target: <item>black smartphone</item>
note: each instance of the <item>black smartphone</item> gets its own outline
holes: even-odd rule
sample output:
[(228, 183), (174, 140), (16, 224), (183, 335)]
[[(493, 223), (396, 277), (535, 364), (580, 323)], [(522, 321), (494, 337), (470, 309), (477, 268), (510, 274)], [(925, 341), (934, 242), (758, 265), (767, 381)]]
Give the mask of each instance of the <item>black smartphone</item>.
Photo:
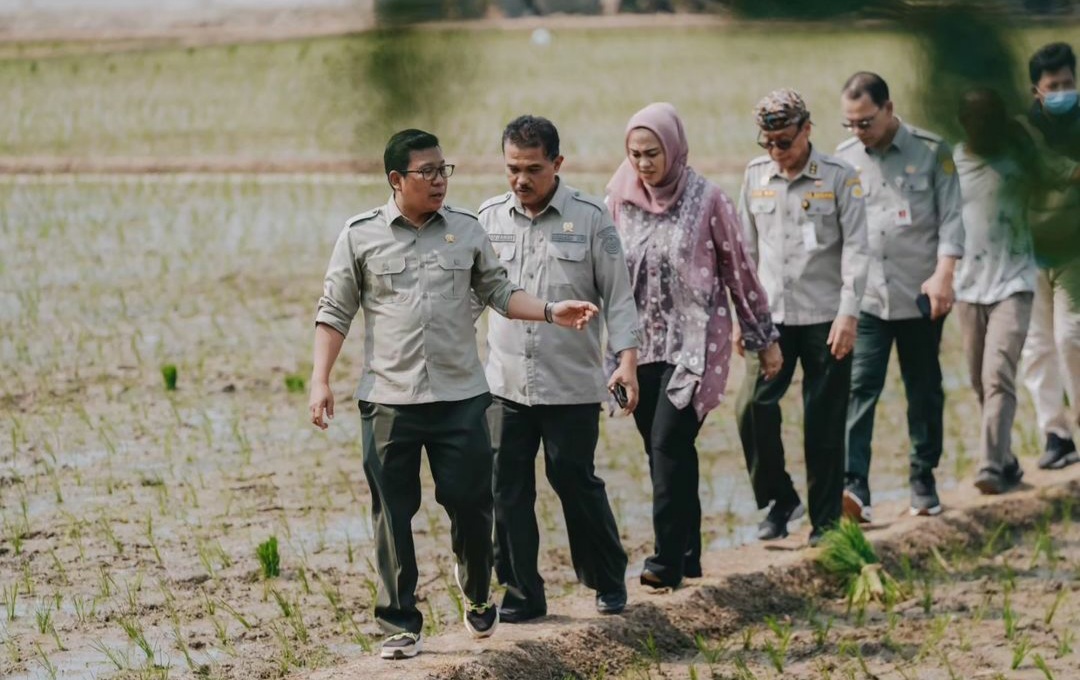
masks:
[(612, 392), (616, 401), (620, 407), (625, 409), (628, 403), (628, 396), (624, 385), (616, 382), (612, 388)]
[(931, 303), (928, 294), (924, 293), (920, 293), (915, 300), (916, 305), (921, 315), (925, 318), (930, 318), (932, 311)]

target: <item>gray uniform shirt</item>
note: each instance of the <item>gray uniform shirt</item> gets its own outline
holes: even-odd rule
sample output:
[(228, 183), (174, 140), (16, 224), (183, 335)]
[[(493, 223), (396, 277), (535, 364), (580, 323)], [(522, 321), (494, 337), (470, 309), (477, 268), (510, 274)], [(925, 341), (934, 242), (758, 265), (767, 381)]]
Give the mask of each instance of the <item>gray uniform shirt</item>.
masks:
[[(621, 243), (609, 212), (601, 201), (582, 194), (560, 180), (548, 206), (534, 220), (527, 217), (518, 199), (509, 192), (483, 203), (478, 216), (498, 257), (506, 267), (511, 281), (539, 298), (553, 300), (573, 299), (590, 301), (600, 307), (612, 352), (638, 347), (640, 325)], [(487, 377), (493, 395), (527, 405), (596, 403), (604, 400), (607, 394), (602, 357), (599, 324), (590, 324), (583, 332), (540, 322), (514, 322), (497, 315), (489, 315)]]
[(758, 265), (759, 278), (767, 294), (774, 324), (807, 325), (832, 321), (838, 315), (857, 316), (866, 280), (868, 264), (864, 203), (857, 174), (850, 165), (812, 149), (807, 165), (796, 178), (789, 180), (767, 155), (751, 161), (746, 170), (739, 200), (739, 213), (748, 252)]
[(921, 316), (915, 301), (922, 285), (934, 272), (939, 256), (963, 257), (964, 251), (964, 232), (960, 186), (950, 147), (939, 137), (902, 122), (889, 148), (884, 154), (867, 148), (854, 137), (838, 146), (837, 156), (854, 166), (860, 173), (866, 205), (871, 261), (866, 293), (862, 302), (862, 311), (886, 320), (916, 318)]
[(445, 206), (418, 229), (403, 218), (392, 197), (389, 204), (351, 218), (335, 244), (325, 279), (323, 295), (318, 302), (316, 323), (324, 323), (346, 335), (356, 314), (362, 307), (365, 333), (364, 366), (355, 399), (395, 405), (463, 400), (489, 391), (478, 354), (470, 297), (470, 288), (480, 301), (505, 313), (514, 287), (490, 246), (483, 230), (472, 213)]

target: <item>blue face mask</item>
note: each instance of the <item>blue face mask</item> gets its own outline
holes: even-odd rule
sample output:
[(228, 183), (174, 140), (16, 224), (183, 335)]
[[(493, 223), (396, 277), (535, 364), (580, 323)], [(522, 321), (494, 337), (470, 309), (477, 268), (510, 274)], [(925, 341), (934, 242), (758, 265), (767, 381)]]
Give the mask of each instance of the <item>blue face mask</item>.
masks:
[(1078, 92), (1075, 90), (1068, 90), (1045, 93), (1043, 95), (1043, 107), (1047, 113), (1054, 115), (1062, 115), (1072, 110), (1077, 105), (1078, 99)]

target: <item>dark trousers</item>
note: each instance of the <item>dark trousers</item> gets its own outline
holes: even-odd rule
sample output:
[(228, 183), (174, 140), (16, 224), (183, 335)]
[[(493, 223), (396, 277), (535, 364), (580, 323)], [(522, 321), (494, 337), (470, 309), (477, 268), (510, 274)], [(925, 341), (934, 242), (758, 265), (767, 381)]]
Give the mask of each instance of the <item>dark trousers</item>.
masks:
[(492, 452), (485, 414), (492, 396), (484, 394), (466, 400), (413, 405), (384, 405), (361, 401), (364, 470), (372, 495), (372, 511), (380, 586), (374, 614), (381, 628), (389, 634), (406, 631), (420, 634), (423, 622), (415, 597), (418, 575), (411, 525), (421, 501), (420, 463), (421, 448), (426, 449), (434, 482), (436, 501), (445, 508), (450, 520), (452, 549), (460, 566), (461, 583), (468, 599), (479, 604), (488, 601), (492, 561), (492, 498), (491, 494)]
[(495, 455), (493, 487), (495, 503), (495, 568), (498, 581), (507, 587), (502, 606), (546, 612), (544, 581), (538, 571), (539, 534), (535, 512), (536, 489), (535, 460), (539, 447), (543, 442), (546, 476), (560, 500), (566, 522), (572, 562), (578, 579), (588, 587), (603, 593), (616, 591), (625, 587), (626, 556), (608, 499), (604, 482), (595, 474), (594, 456), (599, 434), (599, 404), (527, 406), (496, 397), (487, 412)]
[(785, 454), (781, 436), (782, 415), (779, 403), (791, 384), (797, 362), (801, 363), (803, 371), (804, 451), (807, 474), (809, 514), (813, 528), (828, 528), (840, 519), (844, 468), (844, 429), (850, 385), (851, 355), (840, 361), (833, 358), (826, 342), (832, 323), (800, 326), (778, 325), (783, 363), (780, 373), (769, 382), (760, 376), (760, 364), (756, 355), (749, 355), (746, 362), (746, 377), (738, 399), (737, 408), (739, 431), (758, 508), (765, 508), (773, 501), (788, 502), (798, 497), (785, 466)]
[(653, 493), (654, 554), (646, 559), (645, 568), (653, 572), (666, 584), (677, 585), (686, 574), (700, 574), (701, 536), (701, 509), (698, 491), (699, 477), (698, 458), (695, 443), (701, 424), (692, 405), (679, 409), (667, 398), (666, 389), (675, 367), (666, 363), (651, 363), (638, 366), (639, 403), (633, 415), (648, 456)]
[(847, 475), (868, 479), (871, 460), (871, 447), (876, 406), (884, 386), (892, 345), (895, 340), (902, 378), (906, 392), (908, 432), (911, 443), (910, 466), (912, 476), (937, 468), (943, 449), (943, 425), (944, 395), (939, 357), (939, 351), (944, 319), (933, 321), (924, 318), (889, 321), (864, 313), (859, 318), (852, 373), (851, 392), (847, 417)]

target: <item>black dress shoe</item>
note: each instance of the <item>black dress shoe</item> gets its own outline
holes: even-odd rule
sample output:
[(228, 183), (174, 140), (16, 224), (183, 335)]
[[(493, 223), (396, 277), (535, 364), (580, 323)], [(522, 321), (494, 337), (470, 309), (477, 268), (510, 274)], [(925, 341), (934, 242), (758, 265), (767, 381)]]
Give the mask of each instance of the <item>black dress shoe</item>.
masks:
[(640, 579), (641, 585), (646, 586), (655, 590), (668, 589), (674, 589), (678, 584), (671, 584), (666, 582), (656, 573), (646, 568), (641, 572)]
[(501, 623), (510, 624), (522, 623), (545, 616), (546, 616), (546, 609), (510, 606), (512, 607), (499, 607), (499, 618)]
[(684, 578), (701, 578), (703, 574), (700, 562), (691, 562), (687, 561), (684, 566)]
[(612, 615), (621, 613), (624, 610), (627, 603), (627, 592), (624, 586), (622, 589), (610, 592), (602, 593), (598, 593), (596, 597), (596, 608), (599, 613)]

